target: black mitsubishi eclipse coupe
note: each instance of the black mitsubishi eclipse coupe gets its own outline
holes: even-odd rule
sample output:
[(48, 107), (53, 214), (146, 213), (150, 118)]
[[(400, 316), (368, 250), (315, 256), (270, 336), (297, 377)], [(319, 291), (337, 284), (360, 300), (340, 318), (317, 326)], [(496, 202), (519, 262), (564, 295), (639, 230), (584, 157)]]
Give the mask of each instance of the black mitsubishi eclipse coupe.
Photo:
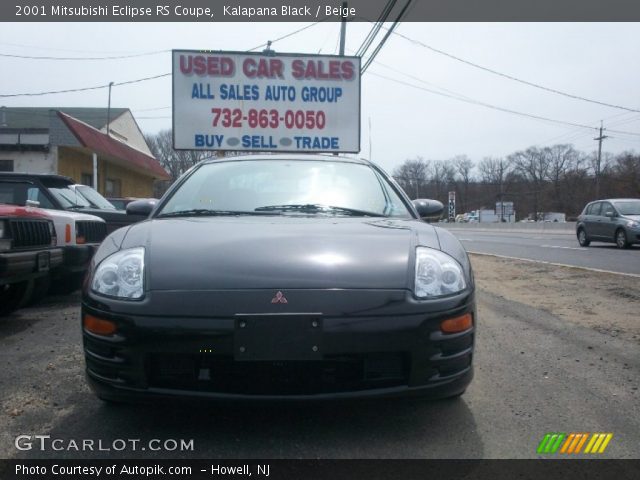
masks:
[(442, 210), (442, 203), (423, 200), (411, 201), (389, 176), (369, 161), (325, 155), (272, 155), (234, 157), (199, 163), (172, 186), (146, 221), (115, 231), (105, 239), (95, 255), (83, 289), (82, 324), (87, 377), (97, 396), (109, 402), (161, 397), (198, 397), (224, 399), (292, 400), (417, 395), (439, 398), (460, 396), (471, 381), (476, 317), (473, 274), (466, 251), (452, 234), (420, 220)]

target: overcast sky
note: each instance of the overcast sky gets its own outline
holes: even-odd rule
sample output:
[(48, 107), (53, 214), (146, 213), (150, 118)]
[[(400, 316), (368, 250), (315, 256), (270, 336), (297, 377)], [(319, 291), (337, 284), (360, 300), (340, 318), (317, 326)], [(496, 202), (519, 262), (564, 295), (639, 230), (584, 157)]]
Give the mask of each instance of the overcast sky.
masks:
[[(418, 86), (533, 115), (597, 127), (603, 119), (607, 128), (640, 133), (640, 114), (560, 96), (495, 75), (434, 52), (393, 34), (362, 79), (362, 125), (361, 156), (370, 157), (389, 171), (408, 158), (446, 159), (464, 153), (477, 162), (486, 156), (502, 156), (530, 146), (569, 142), (585, 152), (596, 149), (595, 131), (541, 121), (458, 101), (375, 76), (379, 74)], [(405, 36), (482, 66), (551, 88), (587, 98), (640, 110), (640, 23), (402, 23), (397, 31)], [(102, 56), (179, 49), (247, 50), (301, 28), (308, 24), (284, 23), (234, 23), (198, 24), (156, 23), (15, 24), (3, 23), (0, 29), (0, 53), (36, 56)], [(169, 52), (129, 59), (92, 61), (30, 60), (0, 57), (0, 94), (25, 93), (78, 88), (130, 80), (171, 72), (171, 58)], [(153, 133), (171, 126), (171, 78), (164, 78), (113, 88), (112, 106), (131, 108), (145, 133)], [(340, 23), (321, 23), (273, 44), (274, 51), (337, 54)], [(32, 97), (0, 98), (0, 105), (12, 106), (79, 107), (107, 106), (107, 89), (93, 91)], [(640, 136), (610, 132), (603, 149), (615, 153), (627, 150), (640, 150)], [(347, 26), (346, 54), (354, 54), (370, 29), (370, 24), (352, 23)]]

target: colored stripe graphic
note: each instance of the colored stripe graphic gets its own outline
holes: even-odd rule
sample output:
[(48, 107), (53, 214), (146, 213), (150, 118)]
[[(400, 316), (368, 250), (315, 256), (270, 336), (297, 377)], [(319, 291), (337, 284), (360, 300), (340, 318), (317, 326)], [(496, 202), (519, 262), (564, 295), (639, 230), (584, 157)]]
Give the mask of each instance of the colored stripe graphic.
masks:
[(559, 447), (562, 441), (566, 435), (565, 433), (547, 433), (538, 446), (537, 453), (542, 454), (555, 453)]
[(576, 454), (580, 453), (581, 450), (589, 435), (588, 433), (583, 433), (582, 435), (581, 433), (581, 438), (574, 452)]
[(613, 433), (594, 433), (587, 446), (584, 453), (591, 453), (591, 454), (604, 452), (613, 436)]
[(568, 433), (546, 433), (537, 448), (537, 454), (553, 454), (557, 453), (566, 454), (578, 454), (582, 453), (589, 454), (602, 454), (606, 449), (613, 436), (612, 433)]

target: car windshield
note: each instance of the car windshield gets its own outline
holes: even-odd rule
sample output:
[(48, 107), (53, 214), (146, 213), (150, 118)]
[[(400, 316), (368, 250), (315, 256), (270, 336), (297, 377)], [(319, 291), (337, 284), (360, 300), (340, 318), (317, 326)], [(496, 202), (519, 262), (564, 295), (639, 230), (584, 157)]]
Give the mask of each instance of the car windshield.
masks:
[(268, 159), (270, 160), (257, 160), (227, 161), (202, 165), (179, 187), (157, 216), (222, 214), (226, 215), (243, 214), (377, 216), (410, 217), (410, 213), (400, 197), (386, 180), (368, 165), (341, 161)]
[(640, 215), (640, 200), (632, 200), (630, 201), (615, 202), (615, 205), (621, 216), (622, 215)]
[(83, 197), (93, 206), (100, 209), (115, 209), (115, 206), (106, 199), (99, 193), (91, 187), (84, 185), (77, 185), (73, 188), (79, 190)]
[[(43, 208), (55, 208), (41, 188), (30, 182), (11, 182), (0, 182), (0, 203), (4, 203), (18, 205), (26, 205), (27, 200), (35, 201), (39, 202), (39, 206)], [(90, 207), (89, 202), (73, 190), (69, 188), (67, 184), (59, 182), (53, 182), (45, 185), (50, 193), (56, 198), (63, 208), (86, 207)]]

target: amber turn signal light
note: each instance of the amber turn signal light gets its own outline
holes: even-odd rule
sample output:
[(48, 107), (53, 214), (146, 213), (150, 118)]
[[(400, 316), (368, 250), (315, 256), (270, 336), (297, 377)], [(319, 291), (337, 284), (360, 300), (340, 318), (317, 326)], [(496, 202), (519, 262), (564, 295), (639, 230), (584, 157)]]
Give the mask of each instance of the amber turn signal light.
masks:
[(91, 315), (85, 315), (83, 319), (83, 325), (86, 330), (92, 333), (99, 335), (110, 335), (116, 332), (117, 327), (115, 323), (111, 321), (103, 319), (98, 318)]
[(464, 331), (470, 329), (473, 325), (473, 318), (471, 313), (468, 313), (461, 316), (445, 320), (441, 323), (440, 328), (442, 332), (447, 333), (456, 333)]

